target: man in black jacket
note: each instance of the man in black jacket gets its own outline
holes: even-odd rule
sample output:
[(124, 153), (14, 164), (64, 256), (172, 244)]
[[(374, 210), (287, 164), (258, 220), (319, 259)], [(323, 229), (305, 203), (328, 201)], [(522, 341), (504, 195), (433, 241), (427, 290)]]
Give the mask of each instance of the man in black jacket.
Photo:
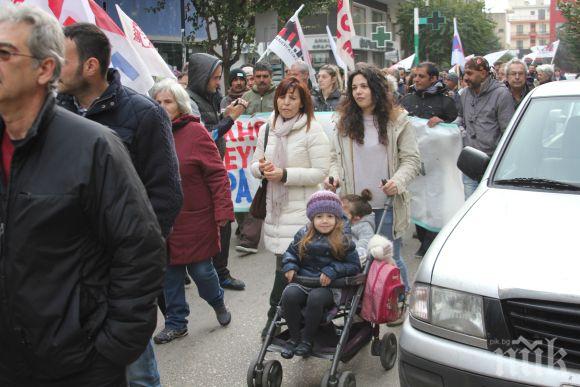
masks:
[[(168, 236), (174, 221), (181, 207), (183, 199), (170, 120), (164, 110), (159, 105), (149, 98), (121, 85), (118, 70), (108, 68), (110, 63), (111, 47), (106, 35), (95, 25), (87, 23), (79, 23), (64, 28), (66, 61), (59, 83), (59, 104), (69, 110), (106, 126), (115, 131), (122, 140), (145, 187), (161, 228), (164, 237)], [(128, 375), (130, 382), (152, 385), (159, 385), (159, 379), (152, 344), (150, 344), (140, 359), (128, 368)]]
[[(220, 104), (222, 97), (218, 90), (223, 70), (222, 61), (211, 55), (203, 53), (195, 53), (190, 56), (188, 67), (188, 84), (187, 91), (191, 99), (193, 114), (199, 117), (204, 125), (211, 134), (218, 147), (223, 160), (226, 148), (224, 136), (231, 128), (236, 120), (244, 111), (247, 105), (246, 101), (239, 99), (239, 103), (234, 107), (233, 103), (227, 106), (223, 115), (220, 112)], [(227, 267), (228, 263), (231, 234), (231, 222), (220, 228), (220, 236), (221, 252), (212, 260), (219, 277), (221, 286), (227, 289), (242, 290), (246, 287), (244, 282), (231, 276), (230, 272)]]
[[(439, 79), (439, 71), (433, 63), (429, 62), (423, 62), (416, 67), (415, 71), (414, 84), (411, 88), (410, 92), (403, 97), (400, 103), (409, 113), (410, 116), (415, 116), (421, 118), (428, 119), (427, 126), (433, 127), (442, 122), (453, 122), (457, 117), (458, 113), (455, 101), (447, 95), (447, 88), (441, 79)], [(422, 258), (437, 235), (438, 234), (416, 224), (417, 235), (421, 245), (415, 255), (418, 258)]]
[(53, 91), (63, 63), (64, 37), (57, 20), (37, 8), (28, 7), (0, 6), (0, 125), (2, 162), (0, 187), (0, 386), (119, 386), (125, 384), (125, 367), (143, 352), (156, 326), (156, 298), (161, 292), (166, 257), (164, 240), (144, 188), (121, 141), (106, 127), (73, 114), (57, 106)]

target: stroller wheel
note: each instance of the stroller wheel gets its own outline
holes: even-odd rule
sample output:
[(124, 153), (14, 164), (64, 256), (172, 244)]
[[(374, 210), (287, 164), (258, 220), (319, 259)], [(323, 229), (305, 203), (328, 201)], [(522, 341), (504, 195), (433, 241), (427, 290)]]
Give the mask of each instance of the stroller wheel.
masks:
[(256, 368), (258, 364), (257, 360), (254, 360), (250, 365), (247, 372), (247, 386), (250, 387), (256, 387), (261, 386), (261, 380), (260, 378), (256, 378), (257, 375)]
[(330, 382), (330, 369), (329, 369), (326, 371), (325, 372), (320, 385), (322, 387), (334, 387), (338, 386), (338, 379), (340, 375), (337, 373), (335, 377), (334, 382), (332, 385)]
[(397, 357), (397, 340), (395, 334), (389, 333), (383, 336), (380, 343), (380, 359), (382, 367), (386, 370), (392, 369), (395, 364)]
[(266, 387), (280, 387), (282, 383), (283, 373), (282, 367), (279, 361), (275, 360), (269, 360), (264, 363), (264, 370), (262, 375), (261, 386)]
[(356, 387), (356, 380), (355, 375), (353, 372), (349, 371), (344, 371), (340, 376), (339, 378), (338, 387)]

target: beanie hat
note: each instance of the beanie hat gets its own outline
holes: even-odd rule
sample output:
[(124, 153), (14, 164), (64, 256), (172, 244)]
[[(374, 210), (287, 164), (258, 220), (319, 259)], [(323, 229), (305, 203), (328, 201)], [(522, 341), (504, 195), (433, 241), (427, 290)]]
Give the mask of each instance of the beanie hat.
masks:
[(449, 73), (447, 77), (447, 79), (455, 83), (458, 83), (459, 81), (459, 76), (455, 73)]
[(241, 69), (237, 68), (231, 70), (229, 75), (229, 79), (230, 87), (232, 81), (237, 78), (240, 78), (247, 82), (246, 76), (245, 72)]
[(342, 203), (339, 197), (334, 193), (330, 191), (318, 191), (313, 194), (310, 198), (307, 204), (307, 217), (312, 221), (317, 214), (325, 213), (329, 213), (334, 215), (335, 217), (340, 218), (343, 216)]

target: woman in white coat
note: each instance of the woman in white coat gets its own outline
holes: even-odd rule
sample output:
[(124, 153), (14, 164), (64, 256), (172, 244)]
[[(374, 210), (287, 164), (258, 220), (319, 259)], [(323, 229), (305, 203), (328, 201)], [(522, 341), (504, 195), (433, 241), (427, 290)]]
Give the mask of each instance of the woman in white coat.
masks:
[[(312, 99), (307, 87), (295, 77), (290, 77), (283, 80), (277, 87), (274, 98), (274, 113), (269, 121), (261, 127), (252, 161), (251, 170), (254, 177), (268, 179), (267, 192), (266, 216), (263, 227), (265, 247), (276, 255), (276, 269), (274, 285), (270, 297), (270, 307), (266, 329), (261, 333), (264, 338), (268, 326), (273, 318), (283, 290), (287, 282), (281, 270), (281, 258), (298, 230), (308, 222), (306, 214), (306, 203), (311, 194), (320, 189), (323, 182), (328, 173), (330, 162), (330, 148), (329, 141), (322, 127), (314, 119)], [(268, 127), (268, 138), (264, 152), (264, 138)]]

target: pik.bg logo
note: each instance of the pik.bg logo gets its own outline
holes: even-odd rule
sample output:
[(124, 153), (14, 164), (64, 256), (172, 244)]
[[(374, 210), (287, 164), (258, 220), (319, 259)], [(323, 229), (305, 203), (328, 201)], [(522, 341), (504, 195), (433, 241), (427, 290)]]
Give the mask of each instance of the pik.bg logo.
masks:
[[(556, 368), (566, 372), (566, 365), (564, 359), (567, 354), (566, 350), (556, 345), (556, 338), (549, 340), (548, 339), (531, 341), (521, 336), (518, 339), (505, 341), (503, 339), (501, 343), (494, 343), (501, 345), (493, 351), (501, 356), (519, 360), (525, 364), (517, 363), (512, 364), (519, 369), (522, 367), (530, 367), (529, 372), (542, 373), (543, 367)], [(502, 375), (506, 373), (504, 361), (498, 361), (497, 366), (497, 371), (498, 375)]]

